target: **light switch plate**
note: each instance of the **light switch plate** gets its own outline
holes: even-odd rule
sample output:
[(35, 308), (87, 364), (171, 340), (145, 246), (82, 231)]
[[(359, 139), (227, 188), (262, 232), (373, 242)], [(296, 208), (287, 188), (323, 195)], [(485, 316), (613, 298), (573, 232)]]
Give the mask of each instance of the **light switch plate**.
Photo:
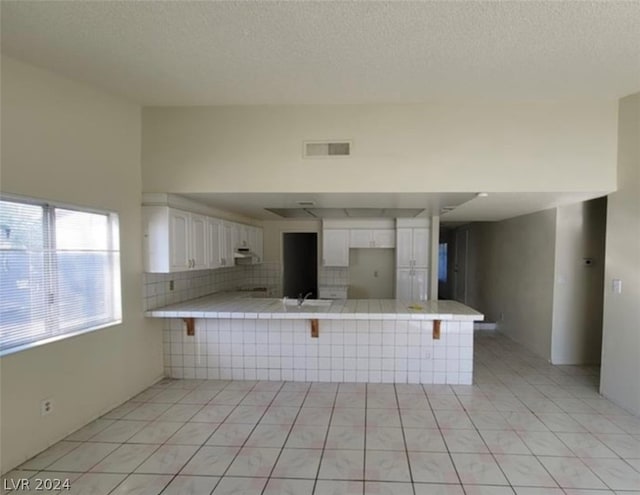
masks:
[(622, 292), (622, 280), (620, 279), (613, 279), (612, 282), (612, 289), (613, 293), (617, 294), (621, 294)]

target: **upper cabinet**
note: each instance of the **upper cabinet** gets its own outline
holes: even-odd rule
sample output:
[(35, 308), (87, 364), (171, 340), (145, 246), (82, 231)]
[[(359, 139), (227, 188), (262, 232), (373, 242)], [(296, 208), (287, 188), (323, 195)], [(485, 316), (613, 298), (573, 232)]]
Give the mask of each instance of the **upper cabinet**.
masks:
[(143, 207), (145, 259), (145, 271), (164, 273), (208, 268), (208, 260), (207, 218), (204, 216), (162, 206)]
[(146, 272), (157, 273), (165, 273), (235, 266), (234, 253), (238, 247), (247, 247), (257, 255), (253, 262), (262, 262), (262, 228), (239, 224), (166, 206), (143, 206), (144, 258), (144, 267)]
[(394, 229), (350, 229), (350, 235), (349, 248), (391, 248), (395, 247), (396, 234)]
[(397, 268), (428, 268), (429, 264), (429, 229), (420, 227), (408, 228), (397, 228), (396, 256)]
[(251, 227), (249, 234), (249, 246), (251, 250), (256, 256), (255, 263), (263, 263), (263, 229), (258, 227)]
[(349, 266), (349, 253), (350, 231), (347, 229), (323, 229), (322, 234), (323, 238), (322, 248), (323, 246), (322, 255), (323, 265), (329, 267), (345, 267)]

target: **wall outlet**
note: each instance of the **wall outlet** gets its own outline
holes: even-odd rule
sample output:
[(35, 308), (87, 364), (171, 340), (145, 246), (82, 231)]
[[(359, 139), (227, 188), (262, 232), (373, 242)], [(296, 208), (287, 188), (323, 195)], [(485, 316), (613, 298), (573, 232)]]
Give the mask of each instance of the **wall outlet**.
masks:
[(169, 291), (173, 291), (175, 286), (174, 281), (175, 280), (170, 280), (169, 283)]
[(54, 404), (53, 400), (52, 398), (42, 399), (40, 406), (41, 412), (41, 416), (45, 416), (48, 415), (53, 412)]

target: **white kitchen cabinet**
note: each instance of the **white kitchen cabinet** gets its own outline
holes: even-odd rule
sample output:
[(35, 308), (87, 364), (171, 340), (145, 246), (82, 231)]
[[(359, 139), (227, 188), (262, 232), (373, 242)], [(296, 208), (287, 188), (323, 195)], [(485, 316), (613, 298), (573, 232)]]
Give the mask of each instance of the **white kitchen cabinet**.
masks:
[(378, 248), (394, 248), (396, 244), (396, 235), (395, 230), (391, 229), (374, 229), (372, 235), (373, 247)]
[(189, 248), (191, 260), (191, 269), (208, 269), (208, 253), (209, 249), (208, 244), (208, 217), (201, 215), (190, 213), (189, 215), (190, 219)]
[(414, 228), (413, 231), (412, 247), (414, 264), (413, 265), (414, 268), (429, 268), (429, 229), (425, 228)]
[(217, 218), (208, 217), (207, 220), (208, 226), (207, 235), (208, 245), (207, 243), (208, 253), (208, 268), (213, 269), (220, 268), (222, 264), (223, 222)]
[(392, 229), (350, 229), (350, 237), (349, 248), (391, 248), (395, 247), (395, 231)]
[(347, 267), (349, 264), (349, 229), (323, 229), (323, 251), (322, 256), (324, 266), (335, 267)]
[(245, 225), (231, 222), (228, 222), (232, 225), (233, 239), (233, 249), (236, 250), (240, 248), (245, 248), (249, 247), (250, 226)]
[(165, 273), (185, 271), (196, 269), (206, 269), (208, 265), (208, 232), (207, 217), (164, 206), (144, 206), (143, 211), (143, 229), (145, 256), (144, 261), (145, 271), (153, 273)]
[(262, 263), (264, 255), (263, 248), (264, 250), (263, 241), (263, 229), (260, 227), (253, 227), (253, 237), (251, 241), (251, 250), (256, 254), (257, 258), (255, 259), (255, 263)]
[(227, 267), (234, 266), (234, 235), (236, 231), (234, 227), (235, 224), (231, 222), (223, 221), (222, 232), (220, 260), (222, 267)]
[(170, 262), (168, 271), (183, 271), (190, 268), (189, 235), (189, 213), (178, 210), (167, 209), (169, 224), (169, 237), (168, 241), (169, 249)]
[(406, 301), (425, 301), (428, 297), (428, 269), (403, 268), (397, 270), (396, 287), (396, 299)]
[(321, 299), (325, 299), (342, 300), (347, 299), (347, 293), (348, 291), (347, 287), (327, 286), (318, 286), (318, 297)]
[(367, 229), (350, 229), (349, 234), (350, 241), (349, 242), (349, 248), (370, 248), (372, 240), (372, 231)]
[(429, 229), (425, 228), (397, 228), (396, 256), (396, 264), (397, 268), (428, 268), (429, 264)]

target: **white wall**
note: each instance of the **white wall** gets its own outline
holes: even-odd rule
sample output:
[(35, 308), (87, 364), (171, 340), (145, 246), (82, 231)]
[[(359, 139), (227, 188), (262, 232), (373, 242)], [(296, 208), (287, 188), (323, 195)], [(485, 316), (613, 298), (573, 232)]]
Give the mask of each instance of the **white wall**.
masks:
[[(606, 199), (601, 198), (586, 202), (557, 208), (555, 259), (555, 284), (553, 292), (553, 314), (551, 360), (552, 364), (600, 364), (602, 334), (603, 287), (604, 265), (604, 246), (606, 226)], [(584, 264), (584, 258), (590, 258), (593, 262), (588, 266)]]
[[(148, 192), (358, 192), (563, 191), (608, 191), (615, 190), (617, 103), (612, 101), (467, 102), (463, 101), (404, 105), (333, 105), (188, 107), (151, 107), (143, 109), (143, 189)], [(353, 156), (348, 159), (302, 159), (303, 140), (353, 139)]]
[[(90, 88), (28, 65), (2, 57), (1, 160), (1, 189), (5, 192), (117, 211), (120, 217), (123, 324), (16, 353), (0, 359), (1, 381), (1, 471), (5, 472), (148, 386), (162, 375), (162, 336), (159, 322), (145, 319), (142, 313), (141, 202), (141, 125), (140, 108)], [(44, 418), (40, 417), (40, 401), (48, 396), (54, 399), (55, 411)]]
[[(620, 100), (619, 113), (618, 180), (618, 191), (608, 196), (605, 278), (603, 340), (601, 378), (601, 393), (636, 415), (640, 415), (640, 139), (640, 92)], [(622, 294), (613, 294), (611, 288), (613, 279), (622, 279)]]
[(550, 359), (552, 322), (556, 210), (552, 209), (499, 222), (471, 224), (469, 231), (467, 304), (485, 314), (486, 320), (498, 322), (498, 330), (545, 359)]

